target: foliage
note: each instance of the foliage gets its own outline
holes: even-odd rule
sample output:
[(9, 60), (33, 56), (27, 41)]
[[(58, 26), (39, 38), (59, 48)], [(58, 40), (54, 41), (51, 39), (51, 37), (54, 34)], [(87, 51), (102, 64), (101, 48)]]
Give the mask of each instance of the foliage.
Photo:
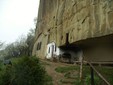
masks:
[(25, 43), (26, 39), (26, 37), (25, 36), (21, 36), (21, 38), (19, 38), (16, 42), (7, 44), (5, 48), (5, 49), (0, 51), (1, 52), (0, 56), (3, 56), (4, 59), (9, 59), (14, 57), (18, 57), (22, 55), (25, 55), (26, 53), (27, 44)]
[(32, 55), (32, 51), (34, 43), (35, 31), (36, 30), (30, 29), (28, 35), (27, 33), (27, 37), (26, 42), (28, 46), (27, 49), (27, 55), (30, 56)]
[[(108, 83), (109, 81), (111, 85), (113, 84), (113, 68), (111, 67), (107, 67), (103, 66), (99, 67), (101, 66), (95, 66), (95, 67), (105, 78), (106, 80), (107, 78)], [(85, 83), (88, 83), (90, 82), (90, 67), (88, 66), (83, 66), (83, 78)], [(96, 73), (94, 73), (95, 84), (98, 85), (102, 85), (100, 84), (104, 81), (98, 77)], [(88, 85), (89, 85), (90, 84), (88, 84)]]
[(108, 83), (109, 81), (111, 85), (113, 85), (113, 67), (100, 66), (102, 67), (100, 68), (101, 67), (96, 67), (96, 68), (105, 78), (106, 80), (107, 78)]
[[(84, 85), (84, 82), (80, 80), (79, 75), (79, 74), (74, 75), (75, 74), (71, 72), (78, 71), (79, 71), (79, 66), (67, 66), (65, 67), (59, 67), (55, 69), (57, 72), (64, 73), (64, 80), (60, 80), (61, 83), (64, 84), (70, 83), (72, 85)], [(70, 79), (71, 80), (71, 79), (75, 81), (67, 81), (66, 82), (65, 78), (68, 79)], [(72, 77), (71, 74), (73, 74), (73, 75)]]
[[(98, 76), (94, 76), (94, 79), (95, 85), (101, 85), (101, 81), (99, 77)], [(91, 77), (92, 76), (88, 75), (87, 76), (85, 79), (85, 81), (86, 85), (90, 85), (91, 83)]]
[(53, 81), (51, 76), (50, 76), (46, 74), (45, 78), (46, 82), (46, 84), (44, 85), (53, 85), (52, 81)]
[(4, 43), (0, 41), (0, 49), (3, 47)]
[[(1, 50), (0, 51), (0, 57), (3, 59), (8, 59), (16, 57), (25, 56), (31, 56), (32, 55), (32, 51), (34, 43), (35, 31), (34, 29), (30, 29), (28, 34), (26, 35), (28, 36), (22, 35), (15, 41), (15, 42), (7, 44), (5, 48)], [(0, 48), (3, 47), (3, 43), (0, 42)]]
[(19, 58), (17, 61), (17, 58), (15, 63), (13, 63), (13, 66), (8, 65), (4, 66), (0, 72), (0, 85), (52, 85), (51, 80), (52, 82), (52, 78), (46, 74), (46, 72), (44, 68), (40, 63), (40, 62), (37, 58), (33, 57), (21, 57), (23, 58)]
[(78, 77), (74, 83), (74, 85), (84, 85), (84, 84), (83, 80), (79, 80), (81, 79), (79, 78)]
[(29, 57), (24, 57), (21, 59), (14, 65), (12, 75), (13, 75), (12, 79), (13, 77), (12, 82), (12, 84), (15, 85), (44, 85), (45, 83), (45, 75), (46, 73), (44, 69), (40, 64), (38, 59), (31, 57), (33, 58)]
[[(80, 74), (78, 74), (73, 77), (74, 76), (69, 76), (71, 75), (73, 71), (79, 71), (79, 67), (77, 66), (73, 66), (59, 67), (55, 69), (56, 71), (64, 74), (64, 78), (69, 79), (75, 79), (74, 84), (72, 85), (90, 85), (91, 83), (90, 71), (90, 67), (86, 65), (84, 65), (83, 68), (83, 76), (82, 80), (80, 80), (79, 75)], [(109, 81), (111, 85), (113, 84), (112, 81), (113, 83), (113, 68), (111, 67), (104, 67), (106, 66), (103, 67), (95, 66), (96, 69)], [(95, 85), (103, 85), (102, 82), (103, 84), (103, 80), (99, 78), (99, 77), (94, 71), (94, 79)], [(64, 80), (66, 79), (59, 81), (62, 83), (72, 83)]]
[(7, 66), (3, 68), (1, 68), (0, 73), (0, 85), (9, 85), (10, 84), (11, 74), (11, 66), (7, 65), (9, 66)]

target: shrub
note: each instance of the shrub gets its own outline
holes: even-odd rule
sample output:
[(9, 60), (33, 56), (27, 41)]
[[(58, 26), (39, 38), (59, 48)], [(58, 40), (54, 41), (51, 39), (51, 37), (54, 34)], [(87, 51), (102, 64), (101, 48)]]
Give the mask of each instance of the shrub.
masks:
[(40, 64), (39, 60), (33, 57), (24, 57), (18, 61), (13, 67), (12, 70), (12, 76), (13, 74), (12, 79), (11, 81), (12, 85), (45, 85), (46, 81), (45, 78), (46, 74), (45, 70)]
[(48, 80), (49, 76), (47, 76), (45, 69), (42, 67), (38, 59), (34, 57), (24, 57), (20, 58), (16, 59), (16, 60), (15, 64), (14, 62), (12, 66), (10, 65), (6, 65), (2, 67), (4, 68), (1, 68), (0, 73), (0, 85), (48, 85), (48, 81), (50, 84), (50, 80)]
[(2, 68), (0, 72), (0, 85), (9, 85), (10, 84), (11, 74), (11, 66), (7, 66), (3, 68)]

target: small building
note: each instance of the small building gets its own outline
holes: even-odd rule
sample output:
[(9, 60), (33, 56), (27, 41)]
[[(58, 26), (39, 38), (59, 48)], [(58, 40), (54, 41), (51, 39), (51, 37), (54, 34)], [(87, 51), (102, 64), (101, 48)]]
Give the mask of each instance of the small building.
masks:
[[(74, 52), (72, 48), (71, 50), (68, 46), (66, 49), (62, 47), (57, 47), (55, 43), (56, 42), (52, 42), (48, 44), (47, 47), (46, 56), (45, 54), (46, 59), (49, 59), (54, 58), (58, 60), (62, 57), (63, 57), (64, 54), (64, 58), (68, 58), (69, 59), (70, 57), (71, 61), (76, 60), (74, 61), (79, 60), (80, 56), (82, 56), (82, 52), (83, 51), (79, 50), (75, 52), (75, 49)], [(69, 57), (69, 55), (70, 55), (70, 56)]]

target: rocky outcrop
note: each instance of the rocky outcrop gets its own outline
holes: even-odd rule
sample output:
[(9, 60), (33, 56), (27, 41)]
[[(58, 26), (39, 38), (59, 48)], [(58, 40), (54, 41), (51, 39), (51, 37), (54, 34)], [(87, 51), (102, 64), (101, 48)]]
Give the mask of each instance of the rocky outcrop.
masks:
[[(42, 42), (42, 45), (44, 47), (40, 50), (43, 54), (41, 54), (41, 56), (45, 55), (47, 54), (43, 53), (46, 48), (47, 43), (51, 42), (55, 42), (57, 46), (61, 46), (65, 45), (67, 36), (70, 44), (75, 43), (82, 40), (86, 40), (84, 39), (99, 37), (111, 34), (113, 34), (113, 0), (40, 0), (40, 4), (38, 17), (36, 31), (35, 43), (33, 51), (33, 55), (34, 54), (38, 53), (36, 50), (37, 44), (38, 42)], [(69, 34), (68, 35), (68, 36), (65, 35)], [(40, 54), (40, 52), (39, 53)]]

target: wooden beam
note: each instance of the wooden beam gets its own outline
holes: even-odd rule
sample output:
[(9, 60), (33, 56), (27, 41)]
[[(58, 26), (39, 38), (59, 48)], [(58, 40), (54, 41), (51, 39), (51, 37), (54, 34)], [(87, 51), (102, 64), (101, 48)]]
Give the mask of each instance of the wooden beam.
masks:
[[(112, 66), (113, 62), (89, 62), (92, 64), (99, 64), (104, 65), (102, 64), (109, 65), (111, 64)], [(77, 63), (80, 64), (82, 62), (80, 61), (76, 61), (73, 63)], [(88, 62), (87, 61), (83, 61), (83, 64), (88, 64)]]
[(88, 62), (90, 66), (98, 75), (107, 85), (111, 85), (100, 73), (96, 70), (92, 64)]
[(80, 69), (80, 80), (82, 80), (82, 78), (83, 74), (82, 76), (83, 70), (83, 58), (81, 58)]

